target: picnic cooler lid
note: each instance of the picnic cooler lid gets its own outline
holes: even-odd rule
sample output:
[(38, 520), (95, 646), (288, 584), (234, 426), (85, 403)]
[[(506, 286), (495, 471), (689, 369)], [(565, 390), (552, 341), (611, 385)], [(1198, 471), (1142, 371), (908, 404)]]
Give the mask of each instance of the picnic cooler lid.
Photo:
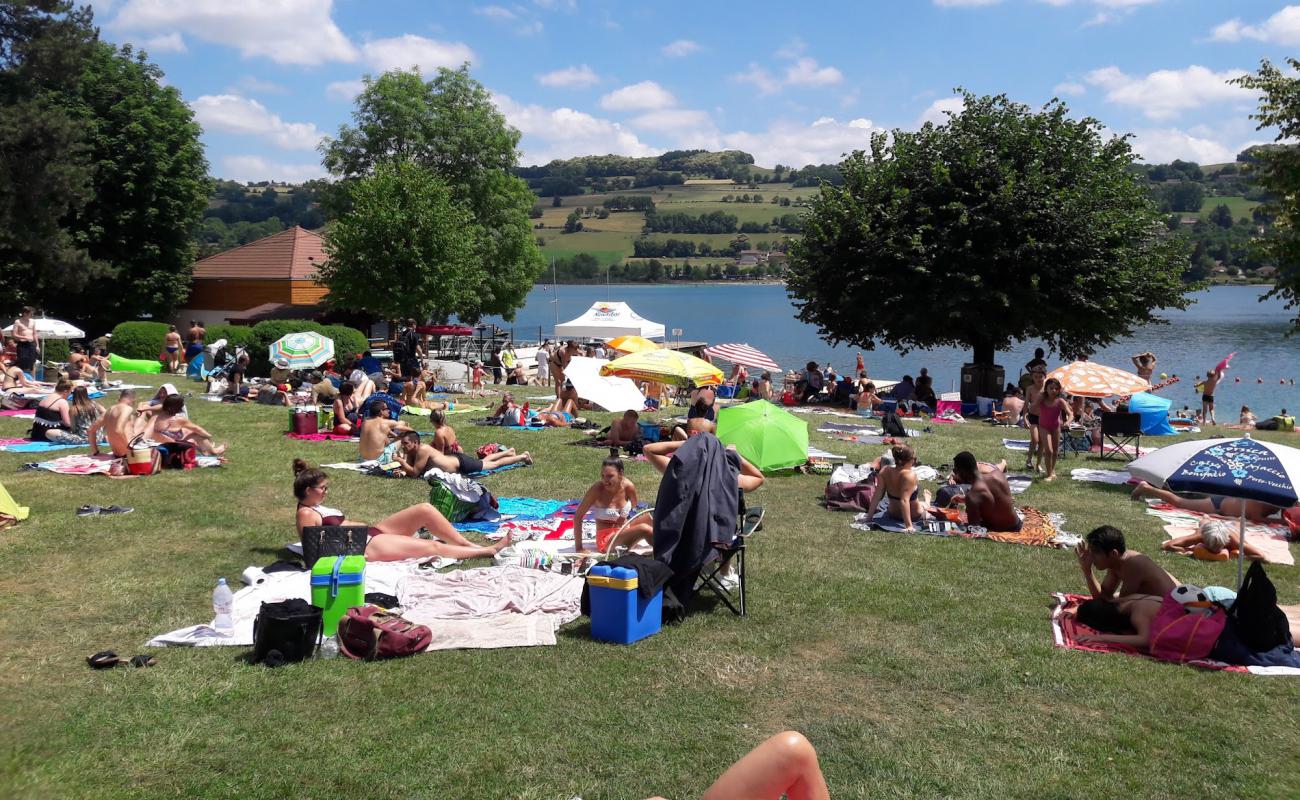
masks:
[(618, 590), (632, 590), (638, 588), (638, 580), (636, 571), (625, 567), (611, 567), (607, 565), (597, 565), (588, 573), (587, 580), (590, 587), (597, 588), (602, 588)]
[(339, 586), (353, 586), (363, 584), (366, 559), (360, 555), (350, 556), (329, 556), (318, 559), (312, 569), (310, 583), (313, 588), (322, 587), (329, 587), (331, 597), (338, 595)]

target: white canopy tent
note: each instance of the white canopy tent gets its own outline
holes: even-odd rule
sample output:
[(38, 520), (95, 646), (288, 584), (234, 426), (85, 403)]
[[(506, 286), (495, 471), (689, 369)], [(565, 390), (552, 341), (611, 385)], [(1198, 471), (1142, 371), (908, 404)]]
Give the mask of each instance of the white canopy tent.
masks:
[(665, 335), (665, 325), (644, 319), (623, 302), (596, 302), (579, 317), (555, 327), (555, 338), (560, 339), (581, 339), (588, 338), (605, 340), (621, 336), (635, 335), (650, 339), (663, 339)]
[(600, 376), (600, 369), (608, 360), (574, 356), (565, 372), (566, 379), (571, 380), (579, 397), (610, 412), (617, 413), (629, 410), (640, 411), (644, 409), (645, 398), (632, 380), (626, 378)]

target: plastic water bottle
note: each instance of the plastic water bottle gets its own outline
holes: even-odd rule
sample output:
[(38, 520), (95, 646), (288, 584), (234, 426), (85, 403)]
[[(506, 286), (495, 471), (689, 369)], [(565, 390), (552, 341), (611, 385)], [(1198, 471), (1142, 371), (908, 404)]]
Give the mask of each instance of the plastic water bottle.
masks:
[(233, 604), (233, 594), (224, 577), (219, 579), (213, 594), (214, 628), (223, 635), (231, 635), (234, 627), (232, 614)]
[(319, 657), (323, 659), (334, 659), (339, 653), (338, 641), (335, 635), (324, 638), (319, 649)]

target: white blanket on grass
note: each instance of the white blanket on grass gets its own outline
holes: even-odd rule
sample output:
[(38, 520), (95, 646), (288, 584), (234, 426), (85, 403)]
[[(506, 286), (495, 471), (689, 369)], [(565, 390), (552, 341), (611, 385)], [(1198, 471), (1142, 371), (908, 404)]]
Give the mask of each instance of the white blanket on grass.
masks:
[[(396, 595), (402, 604), (401, 613), (409, 620), (428, 625), (436, 634), (429, 650), (554, 645), (556, 628), (578, 617), (582, 579), (518, 567), (491, 567), (443, 574), (419, 568), (420, 559), (397, 562), (371, 562), (366, 565), (365, 591)], [(154, 637), (145, 646), (252, 646), (253, 622), (263, 602), (278, 602), (293, 598), (310, 601), (310, 577), (307, 572), (274, 573), (259, 585), (246, 587), (235, 593), (233, 607), (234, 631), (224, 636), (209, 624), (194, 625)], [(444, 626), (443, 620), (455, 621)]]
[(1127, 484), (1133, 479), (1128, 470), (1116, 470), (1081, 468), (1071, 469), (1071, 478), (1076, 481), (1095, 482), (1118, 485)]

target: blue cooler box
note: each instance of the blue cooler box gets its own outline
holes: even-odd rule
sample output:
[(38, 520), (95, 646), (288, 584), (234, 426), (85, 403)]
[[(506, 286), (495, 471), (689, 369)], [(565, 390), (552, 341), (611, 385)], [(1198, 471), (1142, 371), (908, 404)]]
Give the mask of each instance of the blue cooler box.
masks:
[(593, 639), (620, 644), (629, 644), (657, 633), (662, 624), (662, 591), (647, 599), (640, 596), (636, 571), (628, 568), (599, 565), (592, 568), (587, 577), (589, 586), (591, 629)]
[(660, 441), (661, 435), (661, 428), (659, 422), (642, 421), (638, 423), (643, 441), (648, 442), (656, 442)]

